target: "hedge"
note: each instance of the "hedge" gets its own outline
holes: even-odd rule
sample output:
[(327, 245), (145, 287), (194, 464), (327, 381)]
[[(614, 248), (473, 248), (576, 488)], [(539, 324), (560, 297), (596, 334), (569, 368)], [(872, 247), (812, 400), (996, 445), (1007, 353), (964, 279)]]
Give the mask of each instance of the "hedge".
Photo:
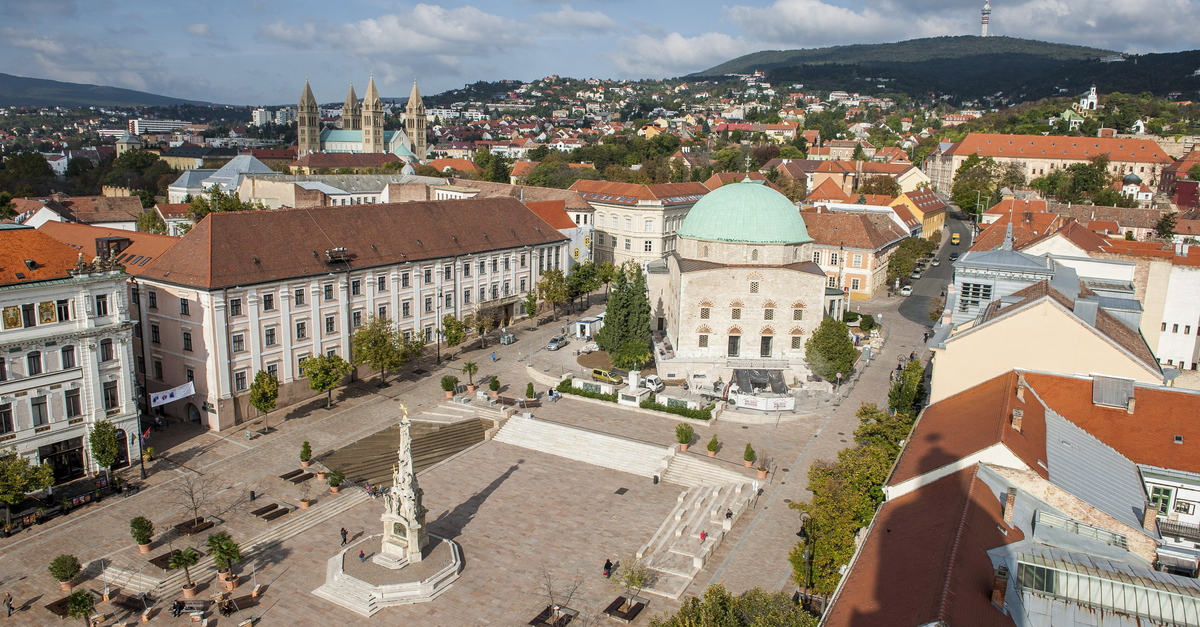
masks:
[(571, 383), (571, 379), (563, 379), (555, 389), (561, 393), (578, 395), (587, 398), (616, 403), (617, 401), (617, 394), (606, 394), (593, 392), (574, 387)]
[(685, 407), (674, 407), (661, 404), (655, 401), (656, 396), (652, 394), (638, 404), (641, 408), (678, 415), (689, 418), (703, 420), (711, 420), (712, 416), (712, 410), (716, 405), (711, 405), (702, 409), (692, 409)]

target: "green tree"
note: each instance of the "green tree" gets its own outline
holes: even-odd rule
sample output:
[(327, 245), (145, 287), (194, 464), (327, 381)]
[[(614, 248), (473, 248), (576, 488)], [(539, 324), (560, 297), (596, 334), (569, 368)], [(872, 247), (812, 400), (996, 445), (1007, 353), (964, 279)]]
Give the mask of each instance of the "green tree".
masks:
[(842, 374), (844, 379), (849, 376), (856, 358), (856, 351), (845, 322), (828, 316), (822, 322), (805, 345), (807, 362), (812, 371), (826, 380), (835, 381), (838, 373)]
[[(48, 186), (55, 178), (55, 173), (43, 156), (35, 152), (19, 152), (6, 158), (0, 171), (0, 186), (19, 195), (32, 195), (46, 191)], [(21, 193), (22, 187), (31, 190), (26, 194)]]
[(779, 157), (783, 159), (796, 160), (800, 160), (805, 159), (806, 155), (797, 147), (790, 145), (785, 145), (780, 148)]
[(868, 158), (863, 148), (861, 143), (857, 143), (850, 159), (853, 161), (867, 161)]
[(605, 325), (596, 336), (596, 343), (608, 353), (615, 363), (620, 360), (625, 368), (632, 364), (645, 365), (651, 358), (650, 304), (646, 292), (646, 280), (640, 266), (634, 263), (626, 263), (616, 272), (605, 318)]
[(190, 568), (196, 565), (199, 560), (199, 554), (193, 549), (189, 547), (171, 555), (168, 564), (172, 570), (183, 569), (185, 573), (186, 586), (191, 586), (195, 585), (190, 575)]
[(808, 614), (795, 603), (787, 593), (765, 591), (760, 588), (751, 589), (740, 596), (734, 596), (720, 583), (706, 588), (701, 597), (690, 596), (684, 599), (674, 615), (651, 618), (650, 627), (817, 627), (818, 619)]
[(44, 463), (35, 465), (30, 463), (29, 459), (17, 453), (15, 449), (0, 450), (0, 502), (15, 505), (20, 503), (24, 500), (27, 493), (47, 488), (54, 484), (53, 470), (49, 464)]
[(1172, 239), (1176, 233), (1177, 219), (1177, 212), (1171, 212), (1161, 216), (1155, 225), (1155, 236), (1166, 239)]
[(973, 153), (967, 157), (956, 171), (951, 191), (951, 198), (953, 202), (966, 212), (977, 214), (989, 206), (989, 202), (997, 188), (995, 184), (998, 173), (997, 165), (992, 157), (981, 158)]
[(402, 339), (393, 322), (388, 317), (371, 316), (366, 324), (356, 331), (351, 338), (351, 346), (354, 365), (366, 365), (380, 372), (381, 384), (386, 383), (386, 371), (402, 367), (406, 360)]
[(206, 548), (220, 571), (230, 572), (234, 564), (241, 560), (241, 546), (233, 540), (229, 533), (223, 531), (208, 535), (206, 542)]
[(559, 268), (552, 268), (543, 273), (542, 278), (537, 284), (537, 292), (545, 302), (551, 304), (555, 319), (558, 319), (557, 306), (567, 302), (570, 296), (568, 281)]
[(112, 465), (116, 463), (119, 453), (120, 437), (114, 424), (107, 419), (102, 419), (95, 422), (89, 434), (89, 443), (93, 460), (109, 475)]
[(918, 411), (918, 403), (923, 395), (924, 368), (918, 360), (912, 360), (905, 367), (890, 387), (888, 395), (888, 406), (894, 412), (914, 414)]
[(12, 200), (12, 196), (7, 192), (0, 192), (0, 219), (10, 219), (16, 216), (15, 206)]
[(567, 278), (569, 295), (572, 300), (581, 295), (587, 296), (588, 300), (586, 306), (590, 306), (590, 293), (599, 288), (600, 282), (597, 277), (598, 271), (596, 264), (590, 260), (574, 265), (570, 274)]
[(442, 324), (442, 331), (443, 337), (448, 347), (456, 347), (463, 342), (467, 334), (467, 329), (466, 324), (451, 314), (447, 314), (443, 317)]
[(86, 625), (90, 625), (90, 618), (93, 614), (95, 610), (95, 599), (92, 593), (85, 589), (80, 588), (72, 592), (67, 598), (67, 617), (75, 619), (83, 619)]
[[(1187, 174), (1188, 179), (1195, 181), (1200, 181), (1200, 162), (1191, 166), (1188, 171)], [(2, 206), (3, 202), (0, 202), (0, 206)]]
[(902, 188), (894, 178), (884, 175), (877, 175), (875, 176), (866, 177), (860, 186), (858, 191), (863, 194), (870, 194), (885, 195), (894, 198), (900, 196), (903, 192)]
[(236, 193), (225, 194), (218, 186), (214, 185), (205, 193), (193, 198), (190, 203), (190, 213), (194, 222), (198, 223), (202, 218), (210, 213), (223, 212), (262, 210), (267, 208), (259, 201), (242, 201)]
[(139, 214), (136, 220), (136, 227), (138, 231), (142, 232), (158, 234), (167, 234), (167, 225), (160, 215), (154, 209), (148, 209)]
[(597, 280), (606, 287), (606, 296), (609, 296), (609, 288), (617, 273), (616, 267), (612, 262), (604, 261), (597, 265), (596, 276)]
[(115, 158), (113, 164), (113, 168), (121, 170), (130, 170), (138, 172), (145, 172), (155, 164), (160, 159), (159, 155), (150, 151), (142, 149), (127, 150)]
[(537, 322), (538, 290), (534, 287), (528, 291), (526, 296), (522, 303), (522, 307), (524, 312), (531, 321), (531, 325), (535, 327)]
[(327, 408), (332, 405), (332, 392), (352, 370), (353, 366), (338, 355), (329, 355), (317, 354), (306, 359), (301, 366), (302, 376), (308, 378), (310, 388), (319, 393), (323, 392), (327, 394)]
[(264, 432), (269, 431), (269, 413), (275, 409), (278, 397), (279, 385), (278, 378), (273, 374), (265, 370), (258, 370), (250, 388), (249, 404), (264, 417)]
[(497, 326), (496, 315), (496, 309), (483, 306), (477, 302), (474, 312), (468, 320), (470, 328), (480, 337), (481, 343), (481, 348), (486, 347), (486, 334)]

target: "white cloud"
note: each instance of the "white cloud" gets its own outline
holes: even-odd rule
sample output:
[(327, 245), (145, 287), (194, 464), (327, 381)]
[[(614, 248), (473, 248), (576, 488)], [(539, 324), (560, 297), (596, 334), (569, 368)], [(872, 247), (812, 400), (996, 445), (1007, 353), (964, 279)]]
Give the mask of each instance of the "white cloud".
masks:
[(158, 59), (162, 56), (156, 52), (139, 50), (88, 39), (72, 34), (0, 27), (0, 55), (8, 59), (8, 69), (22, 75), (36, 75), (62, 81), (106, 85), (168, 94), (183, 86), (182, 82), (166, 71)]
[(873, 43), (961, 33), (966, 24), (961, 14), (939, 10), (921, 14), (891, 3), (879, 9), (868, 6), (857, 9), (833, 5), (817, 0), (777, 0), (767, 7), (735, 6), (726, 9), (726, 17), (753, 35), (764, 46), (791, 49), (858, 43)]
[(548, 29), (556, 29), (574, 32), (602, 33), (614, 31), (619, 27), (618, 23), (601, 11), (580, 11), (565, 3), (557, 12), (540, 13), (533, 16), (533, 21)]
[(613, 52), (608, 54), (621, 77), (659, 77), (680, 75), (704, 69), (727, 60), (759, 49), (758, 45), (741, 38), (735, 38), (723, 33), (711, 32), (694, 37), (685, 37), (678, 33), (671, 33), (661, 39), (643, 35), (618, 40)]
[(190, 34), (199, 37), (212, 38), (214, 35), (210, 24), (204, 23), (196, 23), (185, 26), (185, 30)]

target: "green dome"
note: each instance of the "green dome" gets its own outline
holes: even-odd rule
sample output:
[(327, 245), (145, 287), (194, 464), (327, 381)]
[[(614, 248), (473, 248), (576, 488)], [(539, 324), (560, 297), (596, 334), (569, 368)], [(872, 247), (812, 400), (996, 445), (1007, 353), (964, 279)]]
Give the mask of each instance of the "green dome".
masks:
[(738, 183), (727, 184), (707, 194), (693, 206), (676, 234), (681, 237), (705, 240), (745, 243), (776, 244), (804, 243), (812, 241), (800, 216), (797, 206), (781, 193), (760, 182), (744, 180)]

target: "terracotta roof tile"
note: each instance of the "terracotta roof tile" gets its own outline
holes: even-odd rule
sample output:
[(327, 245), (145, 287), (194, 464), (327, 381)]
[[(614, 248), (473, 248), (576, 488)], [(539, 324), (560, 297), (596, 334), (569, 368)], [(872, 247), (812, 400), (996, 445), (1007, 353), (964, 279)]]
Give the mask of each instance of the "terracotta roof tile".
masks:
[(828, 178), (813, 189), (805, 199), (806, 202), (816, 202), (820, 201), (837, 202), (849, 202), (850, 198), (832, 178)]
[(592, 206), (575, 191), (552, 188), (546, 188), (458, 178), (451, 178), (446, 181), (454, 185), (459, 185), (480, 190), (479, 197), (511, 197), (526, 201), (564, 200), (566, 204), (566, 208), (571, 211), (592, 211)]
[(118, 229), (59, 222), (46, 222), (38, 230), (84, 254), (89, 261), (97, 254), (96, 245), (96, 238), (113, 237), (126, 238), (131, 242), (117, 257), (118, 261), (125, 265), (126, 272), (131, 275), (139, 276), (145, 273), (148, 264), (181, 239), (177, 237)]
[(330, 168), (379, 167), (386, 163), (400, 161), (399, 157), (390, 153), (309, 153), (291, 163), (288, 167)]
[(666, 205), (695, 203), (710, 190), (701, 183), (669, 183), (645, 185), (627, 183), (579, 179), (569, 189), (577, 192), (587, 200), (610, 203), (634, 205), (644, 201), (659, 201)]
[[(79, 251), (37, 230), (28, 228), (0, 229), (0, 285), (8, 285), (35, 282), (69, 277), (77, 262)], [(88, 261), (95, 257), (94, 248), (91, 255), (85, 255)], [(32, 261), (32, 267), (26, 261)]]
[(1086, 160), (1106, 153), (1113, 162), (1141, 162), (1169, 164), (1173, 161), (1155, 141), (1124, 138), (1101, 138), (971, 133), (954, 145), (946, 152), (957, 155), (977, 154), (981, 156), (1081, 160)]
[(877, 251), (908, 236), (888, 216), (843, 212), (821, 212), (807, 211), (800, 213), (809, 234), (817, 244), (832, 246), (844, 245), (850, 248)]
[(529, 201), (524, 204), (542, 219), (558, 230), (571, 229), (577, 226), (566, 212), (565, 201), (561, 200), (552, 200), (548, 201)]

